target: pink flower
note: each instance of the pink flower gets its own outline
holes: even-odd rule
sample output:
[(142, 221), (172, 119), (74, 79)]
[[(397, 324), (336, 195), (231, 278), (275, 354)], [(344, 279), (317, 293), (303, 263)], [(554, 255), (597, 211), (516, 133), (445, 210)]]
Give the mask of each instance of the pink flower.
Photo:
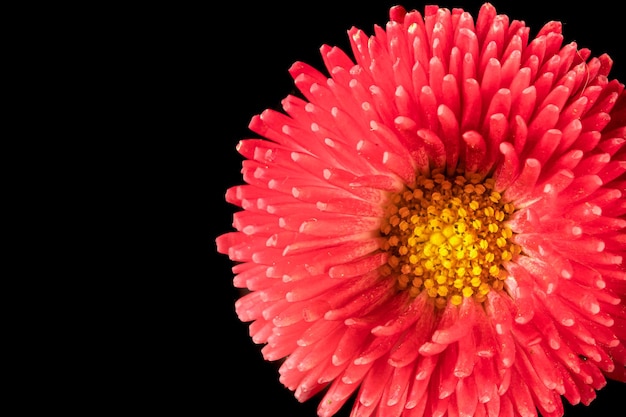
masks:
[(234, 260), (234, 287), (250, 290), (235, 303), (239, 319), (250, 324), (250, 334), (268, 361), (281, 361), (280, 380), (302, 402), (320, 393), (319, 416), (332, 416), (354, 395), (353, 416), (563, 416), (563, 402), (589, 404), (608, 379), (626, 382), (626, 196), (626, 95), (623, 84), (609, 77), (612, 60), (564, 42), (560, 22), (548, 22), (531, 40), (525, 23), (497, 13), (491, 4), (485, 3), (475, 18), (462, 10), (427, 6), (423, 13), (393, 6), (386, 28), (376, 27), (372, 37), (353, 27), (349, 32), (353, 56), (326, 44), (320, 50), (330, 77), (302, 62), (295, 63), (289, 70), (302, 96), (289, 96), (283, 100), (284, 112), (268, 110), (253, 118), (248, 127), (262, 138), (241, 140), (243, 184), (227, 190), (226, 200), (242, 209), (234, 214), (234, 231), (217, 237), (217, 250)]

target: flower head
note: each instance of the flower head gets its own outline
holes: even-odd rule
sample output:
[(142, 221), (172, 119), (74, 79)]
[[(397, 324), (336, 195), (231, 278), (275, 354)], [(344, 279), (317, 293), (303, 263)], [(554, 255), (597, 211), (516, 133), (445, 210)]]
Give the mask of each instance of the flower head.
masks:
[(563, 416), (563, 402), (589, 404), (608, 379), (626, 382), (626, 168), (626, 95), (623, 84), (609, 77), (612, 61), (606, 54), (596, 57), (573, 42), (565, 45), (560, 22), (549, 22), (532, 38), (524, 23), (499, 14), (486, 2), (475, 17), (462, 10), (427, 6), (423, 13), (392, 7), (389, 22), (369, 36), (355, 27), (348, 31), (352, 55), (326, 44), (320, 49), (328, 75), (298, 61), (289, 70), (300, 93), (283, 100), (284, 112), (268, 110), (252, 118), (249, 127), (261, 138), (242, 140), (237, 147), (243, 158), (243, 183), (227, 190), (226, 200), (242, 209), (234, 214), (234, 230), (217, 238), (217, 250), (233, 259), (234, 286), (249, 291), (236, 302), (236, 311), (269, 362), (281, 360), (280, 380), (301, 402), (320, 394), (319, 416), (333, 416), (352, 396), (354, 416)]

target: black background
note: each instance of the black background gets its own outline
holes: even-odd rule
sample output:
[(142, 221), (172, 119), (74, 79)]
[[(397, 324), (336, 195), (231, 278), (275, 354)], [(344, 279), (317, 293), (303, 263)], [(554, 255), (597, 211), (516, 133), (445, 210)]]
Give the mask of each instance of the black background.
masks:
[[(194, 372), (205, 386), (197, 387), (199, 405), (212, 416), (228, 416), (315, 417), (319, 396), (301, 405), (278, 381), (278, 365), (264, 361), (257, 346), (248, 338), (247, 325), (238, 321), (232, 307), (239, 294), (232, 286), (231, 264), (227, 257), (215, 253), (214, 237), (231, 230), (231, 216), (235, 209), (223, 201), (223, 195), (228, 187), (241, 183), (240, 172), (241, 159), (234, 149), (240, 139), (256, 136), (246, 129), (250, 118), (268, 108), (280, 109), (280, 100), (295, 90), (287, 70), (295, 60), (304, 61), (325, 72), (319, 53), (320, 46), (325, 43), (350, 51), (346, 32), (353, 25), (372, 35), (374, 23), (383, 26), (388, 20), (388, 9), (395, 4), (422, 11), (427, 2), (415, 1), (396, 2), (334, 1), (294, 2), (281, 4), (277, 2), (245, 2), (231, 1), (212, 8), (205, 22), (190, 13), (189, 19), (202, 26), (193, 42), (195, 56), (207, 60), (206, 73), (200, 73), (201, 94), (196, 94), (203, 112), (199, 117), (200, 133), (188, 151), (189, 162), (197, 167), (197, 174), (206, 180), (197, 192), (207, 197), (205, 214), (199, 222), (208, 237), (200, 242), (201, 271), (200, 278), (208, 283), (206, 300), (211, 309), (208, 316), (199, 318), (197, 331), (207, 336), (206, 352), (201, 353), (202, 368)], [(607, 52), (615, 60), (611, 76), (626, 82), (626, 54), (623, 15), (616, 9), (617, 3), (601, 0), (579, 4), (572, 2), (555, 3), (546, 1), (492, 1), (498, 13), (508, 14), (511, 19), (523, 20), (531, 29), (531, 38), (549, 20), (560, 20), (564, 25), (565, 43), (576, 41), (579, 48), (590, 48), (594, 57)], [(565, 417), (614, 416), (621, 415), (619, 395), (626, 392), (624, 384), (610, 382), (590, 407), (566, 405)], [(482, 2), (453, 0), (432, 2), (442, 7), (460, 7), (476, 16)], [(336, 417), (348, 417), (350, 408), (348, 404)]]

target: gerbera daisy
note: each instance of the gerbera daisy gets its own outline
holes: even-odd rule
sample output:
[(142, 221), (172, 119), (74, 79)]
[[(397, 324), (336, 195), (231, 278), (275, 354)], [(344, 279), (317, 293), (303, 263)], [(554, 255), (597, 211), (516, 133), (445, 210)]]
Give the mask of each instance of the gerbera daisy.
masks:
[(233, 214), (234, 231), (217, 237), (217, 250), (234, 260), (234, 286), (249, 291), (235, 303), (239, 319), (250, 324), (250, 335), (268, 361), (280, 361), (280, 380), (301, 402), (320, 394), (319, 416), (332, 416), (353, 397), (352, 416), (563, 416), (563, 402), (589, 404), (608, 379), (626, 382), (626, 231), (626, 94), (622, 83), (609, 77), (612, 61), (606, 54), (596, 57), (573, 42), (565, 45), (560, 22), (548, 22), (532, 39), (525, 23), (500, 14), (486, 2), (475, 17), (463, 10), (428, 6), (421, 12), (391, 7), (389, 22), (369, 36), (355, 27), (348, 31), (352, 54), (326, 44), (320, 49), (328, 75), (300, 61), (289, 69), (300, 94), (284, 98), (283, 111), (268, 110), (252, 118), (249, 126), (260, 138), (242, 140), (237, 148), (243, 157), (243, 182), (227, 191), (226, 200), (242, 209)]

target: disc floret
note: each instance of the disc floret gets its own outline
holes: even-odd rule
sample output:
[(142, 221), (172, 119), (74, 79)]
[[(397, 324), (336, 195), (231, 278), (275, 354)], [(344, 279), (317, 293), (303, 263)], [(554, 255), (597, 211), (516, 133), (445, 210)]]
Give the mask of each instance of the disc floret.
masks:
[(430, 177), (420, 176), (414, 189), (407, 189), (393, 195), (381, 228), (381, 234), (385, 239), (382, 249), (388, 251), (389, 259), (382, 272), (396, 277), (398, 290), (408, 290), (411, 296), (416, 296), (424, 291), (442, 308), (449, 301), (454, 305), (461, 305), (463, 298), (472, 297), (482, 303), (491, 289), (502, 289), (506, 273), (502, 266), (520, 252), (520, 247), (512, 241), (513, 233), (506, 222), (515, 209), (512, 203), (503, 201), (502, 195), (494, 189), (495, 181), (491, 178), (483, 179), (477, 175), (459, 175), (453, 178), (448, 178), (442, 174), (435, 174)]

